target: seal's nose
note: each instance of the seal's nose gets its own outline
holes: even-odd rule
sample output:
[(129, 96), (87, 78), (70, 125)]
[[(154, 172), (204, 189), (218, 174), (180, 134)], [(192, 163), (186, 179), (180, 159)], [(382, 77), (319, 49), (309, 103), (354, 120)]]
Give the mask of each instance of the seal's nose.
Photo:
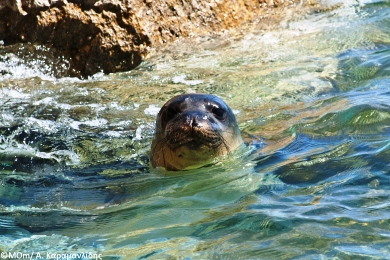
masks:
[(190, 126), (193, 128), (199, 125), (198, 119), (197, 115), (193, 115), (191, 118), (190, 122)]
[(187, 124), (192, 128), (198, 127), (202, 127), (203, 123), (202, 120), (205, 116), (205, 115), (196, 111), (197, 112), (191, 112), (187, 113), (186, 118)]

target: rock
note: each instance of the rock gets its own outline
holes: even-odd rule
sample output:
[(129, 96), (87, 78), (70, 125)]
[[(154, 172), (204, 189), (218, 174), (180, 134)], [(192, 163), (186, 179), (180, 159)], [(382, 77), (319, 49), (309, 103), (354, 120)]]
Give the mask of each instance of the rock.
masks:
[(282, 6), (287, 6), (300, 1), (268, 0), (197, 0), (125, 0), (121, 1), (115, 0), (0, 0), (0, 38), (6, 46), (18, 42), (29, 42), (35, 44), (41, 44), (51, 47), (53, 51), (69, 60), (69, 70), (65, 76), (85, 77), (101, 71), (106, 73), (130, 70), (139, 65), (146, 55), (151, 47), (157, 47), (181, 38), (185, 38), (212, 33), (218, 33), (224, 30), (234, 28), (264, 13), (264, 9)]

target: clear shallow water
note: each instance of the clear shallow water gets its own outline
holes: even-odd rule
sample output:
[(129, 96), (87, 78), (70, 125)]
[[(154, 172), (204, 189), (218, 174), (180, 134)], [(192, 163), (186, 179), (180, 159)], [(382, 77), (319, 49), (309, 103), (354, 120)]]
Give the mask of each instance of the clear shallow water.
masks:
[[(196, 39), (194, 44), (176, 46), (166, 50), (162, 56), (152, 56), (135, 71), (107, 75), (96, 75), (85, 81), (67, 78), (55, 79), (46, 64), (29, 57), (32, 46), (13, 46), (13, 55), (6, 46), (0, 49), (1, 88), (0, 93), (0, 252), (41, 253), (45, 258), (47, 253), (102, 253), (105, 259), (162, 259), (171, 258), (204, 259), (386, 259), (390, 257), (389, 167), (390, 139), (389, 38), (390, 4), (386, 1), (367, 1), (359, 4), (346, 2), (344, 7), (283, 22), (280, 27), (266, 32), (252, 27), (244, 34)], [(214, 166), (191, 171), (170, 173), (149, 168), (148, 155), (155, 117), (159, 107), (174, 94), (195, 91), (220, 95), (235, 111), (248, 149), (228, 160)], [(39, 49), (49, 59), (45, 49)], [(67, 64), (59, 64), (57, 71)]]

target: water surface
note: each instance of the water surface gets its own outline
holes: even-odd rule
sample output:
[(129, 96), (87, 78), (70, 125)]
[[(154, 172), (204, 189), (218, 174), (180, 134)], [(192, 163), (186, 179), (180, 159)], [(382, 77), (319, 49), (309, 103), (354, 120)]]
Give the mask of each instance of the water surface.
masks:
[[(104, 259), (165, 259), (170, 258), (203, 259), (384, 259), (390, 258), (390, 205), (389, 199), (390, 141), (390, 5), (388, 1), (348, 1), (339, 8), (309, 13), (303, 17), (285, 21), (271, 30), (260, 29), (255, 26), (240, 34), (201, 38), (166, 49), (161, 56), (152, 56), (134, 71), (107, 75), (97, 74), (87, 80), (54, 77), (66, 64), (57, 64), (47, 48), (27, 44), (0, 47), (0, 251), (32, 253), (101, 253)], [(204, 92), (219, 95), (235, 111), (247, 149), (214, 166), (183, 172), (168, 172), (149, 168), (148, 156), (156, 115), (160, 106), (173, 95), (188, 92)]]

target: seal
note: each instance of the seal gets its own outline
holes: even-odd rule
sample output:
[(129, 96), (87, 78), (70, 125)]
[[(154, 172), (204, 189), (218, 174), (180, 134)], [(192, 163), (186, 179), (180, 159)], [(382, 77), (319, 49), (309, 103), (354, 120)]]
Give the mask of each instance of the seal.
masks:
[(226, 103), (218, 97), (210, 94), (184, 94), (176, 96), (171, 99), (160, 109), (156, 121), (156, 126), (151, 148), (150, 159), (152, 167), (162, 167), (169, 171), (184, 170), (201, 167), (211, 163), (218, 157), (229, 154), (243, 143), (236, 119), (232, 111)]

